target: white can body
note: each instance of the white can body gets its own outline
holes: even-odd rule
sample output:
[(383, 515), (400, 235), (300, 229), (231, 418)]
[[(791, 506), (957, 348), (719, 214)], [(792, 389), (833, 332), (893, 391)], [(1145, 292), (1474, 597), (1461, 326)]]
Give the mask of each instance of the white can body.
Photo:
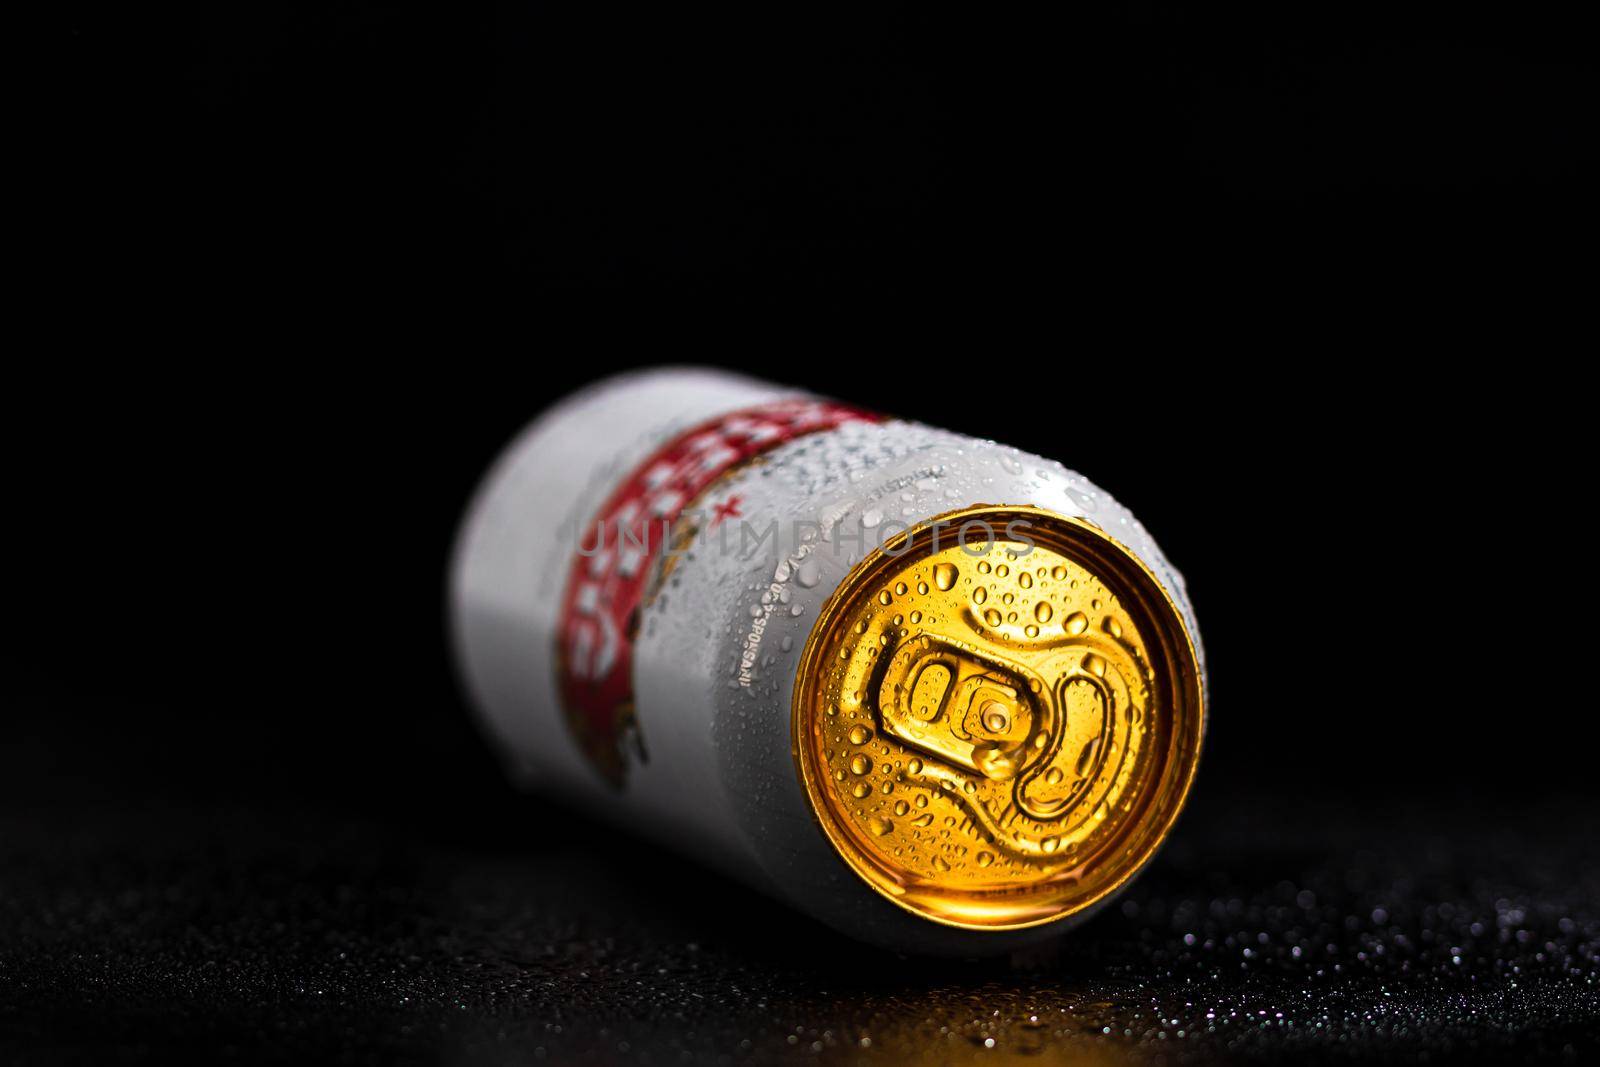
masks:
[(473, 701), (515, 778), (713, 865), (857, 937), (901, 950), (972, 954), (1006, 950), (1060, 933), (1065, 924), (1000, 933), (967, 931), (930, 923), (888, 904), (849, 871), (818, 826), (798, 778), (791, 746), (791, 701), (802, 650), (827, 598), (856, 564), (889, 536), (973, 502), (1029, 505), (1090, 521), (1128, 547), (1161, 582), (1193, 635), (1197, 632), (1182, 581), (1137, 520), (1111, 498), (1060, 464), (997, 444), (902, 421), (848, 421), (786, 440), (721, 476), (694, 505), (739, 515), (684, 550), (640, 610), (631, 644), (634, 710), (642, 748), (631, 752), (621, 788), (598, 771), (570, 731), (558, 679), (563, 604), (575, 567), (589, 565), (594, 543), (581, 544), (583, 529), (625, 478), (675, 436), (721, 416), (777, 402), (809, 399), (802, 393), (716, 371), (674, 368), (613, 378), (560, 402), (519, 437), (491, 470), (463, 523), (452, 568), (450, 606), (458, 662)]

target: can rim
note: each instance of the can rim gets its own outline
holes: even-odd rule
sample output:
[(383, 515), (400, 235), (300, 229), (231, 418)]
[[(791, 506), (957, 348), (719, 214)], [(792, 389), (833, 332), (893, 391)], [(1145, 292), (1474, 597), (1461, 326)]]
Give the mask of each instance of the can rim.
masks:
[[(1206, 726), (1205, 694), (1196, 642), (1173, 596), (1138, 555), (1091, 521), (1033, 506), (977, 504), (949, 511), (887, 539), (856, 564), (826, 600), (808, 636), (796, 676), (791, 706), (791, 749), (810, 813), (840, 859), (878, 895), (921, 919), (964, 930), (996, 932), (1040, 927), (1088, 912), (1120, 890), (1144, 868), (1168, 836), (1187, 799), (1196, 774)], [(1138, 816), (1124, 818), (1122, 827), (1080, 866), (1097, 868), (1072, 880), (1075, 891), (1058, 891), (1056, 903), (1043, 914), (1028, 912), (1013, 920), (1000, 916), (966, 919), (929, 905), (929, 894), (893, 888), (896, 879), (855, 842), (833, 808), (838, 802), (817, 765), (808, 711), (815, 707), (820, 658), (842, 616), (887, 574), (928, 553), (940, 528), (951, 528), (978, 517), (995, 526), (1025, 519), (1033, 536), (1116, 587), (1145, 623), (1163, 658), (1160, 669), (1152, 662), (1151, 675), (1161, 683), (1168, 698), (1163, 714), (1170, 720), (1153, 783), (1140, 789)]]

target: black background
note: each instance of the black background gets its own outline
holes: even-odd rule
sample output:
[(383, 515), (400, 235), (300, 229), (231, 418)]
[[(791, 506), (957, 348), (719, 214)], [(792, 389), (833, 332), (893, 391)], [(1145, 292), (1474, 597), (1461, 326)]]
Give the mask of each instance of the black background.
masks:
[(481, 471), (517, 429), (560, 394), (607, 371), (667, 361), (719, 364), (1062, 459), (1131, 506), (1187, 576), (1212, 666), (1212, 727), (1197, 794), (1319, 804), (1367, 823), (1423, 802), (1447, 827), (1456, 804), (1509, 812), (1594, 796), (1595, 717), (1588, 687), (1592, 323), (1591, 40), (1574, 19), (1505, 8), (1279, 5), (1219, 10), (1140, 4), (1106, 14), (791, 10), (763, 15), (443, 8), (263, 3), (185, 12), (75, 10), (49, 39), (30, 110), (26, 213), (44, 234), (23, 295), (38, 353), (6, 397), (15, 621), (0, 796), (9, 812), (256, 808), (497, 836), (525, 818), (460, 703), (443, 641), (443, 574), (454, 525)]
[(1587, 789), (1579, 763), (1597, 736), (1578, 678), (1584, 627), (1560, 620), (1589, 590), (1583, 316), (1593, 257), (1584, 90), (1595, 88), (1577, 23), (1483, 8), (1183, 11), (1147, 4), (1091, 20), (882, 11), (751, 20), (669, 11), (576, 17), (537, 5), (479, 12), (259, 4), (178, 15), (78, 16), (41, 96), (53, 105), (40, 216), (50, 229), (45, 381), (11, 393), (23, 634), (14, 652), (31, 690), (7, 790), (24, 798), (66, 779), (99, 791), (271, 800), (283, 794), (342, 805), (442, 804), (494, 777), (458, 701), (441, 639), (443, 570), (453, 526), (475, 481), (500, 446), (547, 402), (596, 375), (637, 364), (710, 361), (1062, 459), (1130, 504), (1189, 578), (1215, 672), (1207, 787), (1246, 779), (1370, 804), (1406, 792)]

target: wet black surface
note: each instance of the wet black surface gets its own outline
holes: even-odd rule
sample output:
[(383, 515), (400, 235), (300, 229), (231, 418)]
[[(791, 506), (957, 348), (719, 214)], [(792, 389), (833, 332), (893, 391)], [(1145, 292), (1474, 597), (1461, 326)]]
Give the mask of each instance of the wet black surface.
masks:
[(1171, 1062), (1278, 1059), (1590, 1061), (1600, 1050), (1600, 864), (1590, 846), (1596, 810), (1569, 802), (1476, 812), (1443, 802), (1363, 814), (1228, 796), (1203, 792), (1155, 867), (1114, 907), (1058, 947), (1025, 959), (970, 964), (887, 956), (843, 939), (723, 879), (528, 799), (491, 826), (469, 812), (419, 828), (395, 821), (257, 812), (66, 807), (6, 816), (0, 834), (0, 1050), (9, 1063), (185, 1060), (502, 1063), (555, 1062)]

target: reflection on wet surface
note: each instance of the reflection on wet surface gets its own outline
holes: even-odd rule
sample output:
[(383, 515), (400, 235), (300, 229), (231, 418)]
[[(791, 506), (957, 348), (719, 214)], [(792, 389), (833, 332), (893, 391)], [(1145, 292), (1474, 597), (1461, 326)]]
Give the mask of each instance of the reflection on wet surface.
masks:
[(158, 819), (75, 813), (60, 826), (43, 818), (1, 826), (0, 1049), (108, 1060), (135, 1049), (140, 1055), (463, 1063), (1174, 1063), (1309, 1056), (1323, 1059), (1479, 1057), (1579, 1062), (1600, 1052), (1600, 866), (1586, 844), (1595, 813), (1557, 807), (1468, 822), (1455, 810), (1367, 820), (1232, 802), (1199, 803), (1149, 873), (1105, 913), (1049, 951), (1007, 961), (971, 962), (892, 957), (838, 937), (791, 911), (667, 855), (651, 856), (649, 885), (632, 879), (635, 863), (586, 851), (592, 826), (550, 846), (547, 833), (517, 839), (512, 819), (460, 835), (247, 814)]

